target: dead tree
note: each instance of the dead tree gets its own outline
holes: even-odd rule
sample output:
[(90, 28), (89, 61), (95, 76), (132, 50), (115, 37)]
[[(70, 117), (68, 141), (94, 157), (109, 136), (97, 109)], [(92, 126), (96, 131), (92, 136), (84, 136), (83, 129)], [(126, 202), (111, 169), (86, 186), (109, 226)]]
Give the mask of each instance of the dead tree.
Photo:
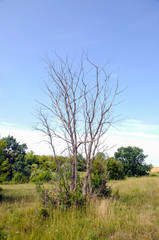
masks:
[[(67, 145), (66, 149), (73, 155), (72, 165), (71, 186), (71, 190), (76, 191), (77, 187), (78, 174), (77, 171), (77, 155), (79, 150), (84, 149), (87, 167), (82, 189), (84, 196), (87, 192), (90, 194), (92, 193), (91, 178), (91, 173), (94, 159), (98, 149), (102, 142), (103, 138), (114, 121), (112, 114), (112, 109), (114, 105), (115, 99), (118, 93), (118, 84), (112, 85), (110, 79), (110, 75), (106, 75), (105, 67), (99, 68), (87, 58), (86, 61), (86, 71), (84, 67), (83, 60), (80, 61), (80, 65), (76, 69), (73, 62), (70, 64), (67, 59), (64, 61), (57, 55), (57, 63), (51, 61), (47, 58), (47, 69), (49, 80), (46, 84), (45, 94), (51, 99), (49, 104), (40, 103), (41, 108), (37, 115), (40, 121), (37, 129), (41, 130), (48, 138), (48, 141), (52, 148), (56, 163), (56, 167), (60, 184), (61, 179), (59, 170), (59, 166), (56, 155), (54, 140), (58, 138)], [(95, 70), (95, 74), (96, 75), (91, 71)], [(89, 66), (92, 68), (88, 70)]]

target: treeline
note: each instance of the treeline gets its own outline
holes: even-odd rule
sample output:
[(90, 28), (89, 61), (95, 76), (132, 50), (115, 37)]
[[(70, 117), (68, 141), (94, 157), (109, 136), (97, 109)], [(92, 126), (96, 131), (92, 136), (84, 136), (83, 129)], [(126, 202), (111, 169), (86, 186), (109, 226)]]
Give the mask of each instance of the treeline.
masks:
[[(18, 143), (13, 136), (9, 136), (0, 140), (0, 182), (12, 182), (16, 183), (33, 182), (44, 181), (57, 180), (56, 162), (53, 156), (44, 156), (36, 155), (31, 151), (27, 153), (27, 145)], [(97, 153), (93, 166), (91, 175), (92, 185), (93, 188), (98, 188), (102, 182), (103, 176), (107, 176), (107, 180), (114, 179), (123, 179), (127, 176), (140, 176), (148, 174), (152, 166), (145, 164), (144, 160), (147, 156), (143, 154), (143, 150), (137, 147), (126, 147), (128, 148), (121, 147), (114, 155), (114, 157), (108, 158), (101, 152)], [(71, 165), (73, 158), (73, 156), (66, 157), (62, 156), (57, 156), (57, 160), (58, 160), (61, 171), (67, 172), (67, 179), (69, 180), (71, 177)], [(77, 159), (77, 167), (80, 177), (84, 176), (86, 169), (86, 161), (82, 154), (78, 154)]]

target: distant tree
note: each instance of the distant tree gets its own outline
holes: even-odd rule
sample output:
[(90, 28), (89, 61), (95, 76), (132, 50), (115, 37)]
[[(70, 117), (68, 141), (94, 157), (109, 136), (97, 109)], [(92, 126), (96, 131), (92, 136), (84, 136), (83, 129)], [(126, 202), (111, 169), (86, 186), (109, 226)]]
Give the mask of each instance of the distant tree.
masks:
[(27, 165), (31, 166), (33, 164), (37, 164), (38, 162), (38, 155), (35, 155), (33, 151), (29, 151), (25, 156), (25, 160), (27, 164)]
[(49, 169), (53, 171), (57, 170), (56, 169), (56, 166), (54, 158), (51, 156), (41, 155), (43, 156), (37, 156), (37, 163), (39, 168), (44, 170), (48, 170)]
[(3, 180), (2, 171), (2, 164), (4, 161), (5, 160), (4, 151), (6, 147), (6, 141), (2, 140), (0, 140), (0, 182), (4, 181)]
[(96, 154), (96, 158), (94, 159), (99, 160), (102, 162), (105, 162), (106, 160), (106, 156), (103, 152), (99, 152)]
[(1, 140), (6, 142), (6, 145), (3, 151), (1, 158), (3, 162), (2, 161), (1, 168), (1, 175), (5, 176), (5, 180), (10, 181), (11, 181), (15, 173), (20, 172), (18, 173), (22, 173), (26, 176), (27, 176), (26, 165), (25, 159), (24, 158), (26, 154), (27, 146), (26, 144), (19, 144), (13, 136), (9, 136), (4, 138)]
[(116, 159), (120, 161), (123, 165), (123, 170), (125, 174), (126, 175), (130, 177), (133, 176), (138, 176), (147, 175), (148, 173), (152, 167), (152, 165), (147, 165), (145, 162), (147, 155), (144, 155), (143, 151), (144, 150), (138, 147), (133, 147), (129, 146), (127, 147), (123, 147), (119, 148), (115, 154), (114, 154)]
[(6, 141), (4, 140), (0, 140), (0, 161), (2, 157), (3, 158), (4, 149), (6, 148)]

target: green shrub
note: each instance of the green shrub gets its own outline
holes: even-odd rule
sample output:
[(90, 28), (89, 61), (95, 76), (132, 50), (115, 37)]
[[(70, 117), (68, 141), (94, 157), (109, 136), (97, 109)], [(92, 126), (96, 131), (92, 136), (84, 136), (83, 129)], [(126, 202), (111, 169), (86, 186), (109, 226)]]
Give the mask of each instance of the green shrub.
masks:
[(40, 216), (45, 217), (45, 218), (49, 216), (49, 214), (46, 208), (41, 208), (40, 211)]
[(124, 175), (122, 163), (115, 159), (116, 158), (110, 157), (112, 158), (109, 158), (106, 160), (107, 172), (109, 172), (109, 179), (119, 180), (120, 179), (124, 179), (125, 176)]
[(51, 172), (51, 180), (55, 181), (59, 178), (58, 177), (56, 172)]
[(17, 183), (24, 183), (28, 182), (28, 179), (23, 173), (17, 172), (13, 175), (15, 176), (12, 178), (12, 182)]
[(157, 177), (158, 175), (154, 173), (153, 173), (148, 176), (152, 177)]
[(111, 195), (111, 188), (108, 184), (108, 173), (106, 171), (106, 166), (104, 162), (103, 162), (99, 159), (95, 159), (94, 162), (91, 175), (92, 187), (93, 192), (94, 192), (100, 197), (107, 197)]
[(65, 209), (65, 208), (73, 206), (79, 207), (84, 205), (85, 204), (85, 200), (83, 194), (81, 193), (83, 192), (78, 189), (76, 192), (74, 191), (69, 190), (67, 193), (64, 189), (58, 196), (58, 200), (60, 204), (61, 207)]
[(80, 185), (80, 181), (78, 181), (78, 186), (77, 191), (72, 191), (66, 181), (63, 179), (62, 183), (58, 185), (60, 185), (61, 191), (59, 191), (52, 186), (52, 188), (45, 188), (43, 184), (39, 183), (37, 183), (36, 188), (42, 203), (45, 209), (46, 209), (49, 207), (53, 208), (54, 207), (58, 206), (63, 209), (65, 209), (72, 206), (80, 207), (85, 205), (86, 200), (83, 195), (82, 193), (82, 189)]
[(42, 181), (46, 182), (52, 180), (53, 177), (51, 171), (47, 170), (37, 169), (34, 171), (33, 171), (30, 177), (30, 181), (33, 182), (37, 182)]

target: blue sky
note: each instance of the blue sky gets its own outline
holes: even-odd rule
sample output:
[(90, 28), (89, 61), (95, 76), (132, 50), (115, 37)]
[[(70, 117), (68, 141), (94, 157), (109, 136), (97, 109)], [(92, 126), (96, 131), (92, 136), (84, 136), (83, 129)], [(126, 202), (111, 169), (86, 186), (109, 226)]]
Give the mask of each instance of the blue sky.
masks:
[[(159, 166), (159, 153), (157, 151), (159, 144), (159, 96), (158, 92), (159, 86), (159, 0), (153, 0), (80, 0), (82, 1), (64, 0), (0, 0), (0, 114), (0, 133), (2, 138), (7, 134), (13, 134), (19, 141), (24, 142), (37, 153), (42, 153), (39, 149), (43, 149), (44, 154), (47, 154), (48, 149), (43, 146), (38, 149), (38, 135), (32, 131), (32, 125), (36, 120), (33, 115), (36, 106), (35, 99), (45, 100), (45, 98), (41, 90), (47, 77), (45, 69), (46, 66), (43, 60), (47, 54), (51, 59), (56, 51), (62, 58), (67, 55), (71, 58), (75, 56), (80, 56), (83, 51), (87, 52), (90, 58), (100, 65), (102, 65), (110, 59), (109, 70), (118, 78), (121, 89), (127, 88), (125, 92), (121, 95), (119, 100), (122, 102), (116, 109), (116, 114), (122, 114), (123, 121), (118, 124), (118, 130), (110, 132), (110, 143), (119, 147), (122, 145), (137, 145), (143, 148), (145, 153), (149, 155), (147, 162), (152, 162), (155, 166)], [(110, 154), (113, 154), (115, 147)]]

